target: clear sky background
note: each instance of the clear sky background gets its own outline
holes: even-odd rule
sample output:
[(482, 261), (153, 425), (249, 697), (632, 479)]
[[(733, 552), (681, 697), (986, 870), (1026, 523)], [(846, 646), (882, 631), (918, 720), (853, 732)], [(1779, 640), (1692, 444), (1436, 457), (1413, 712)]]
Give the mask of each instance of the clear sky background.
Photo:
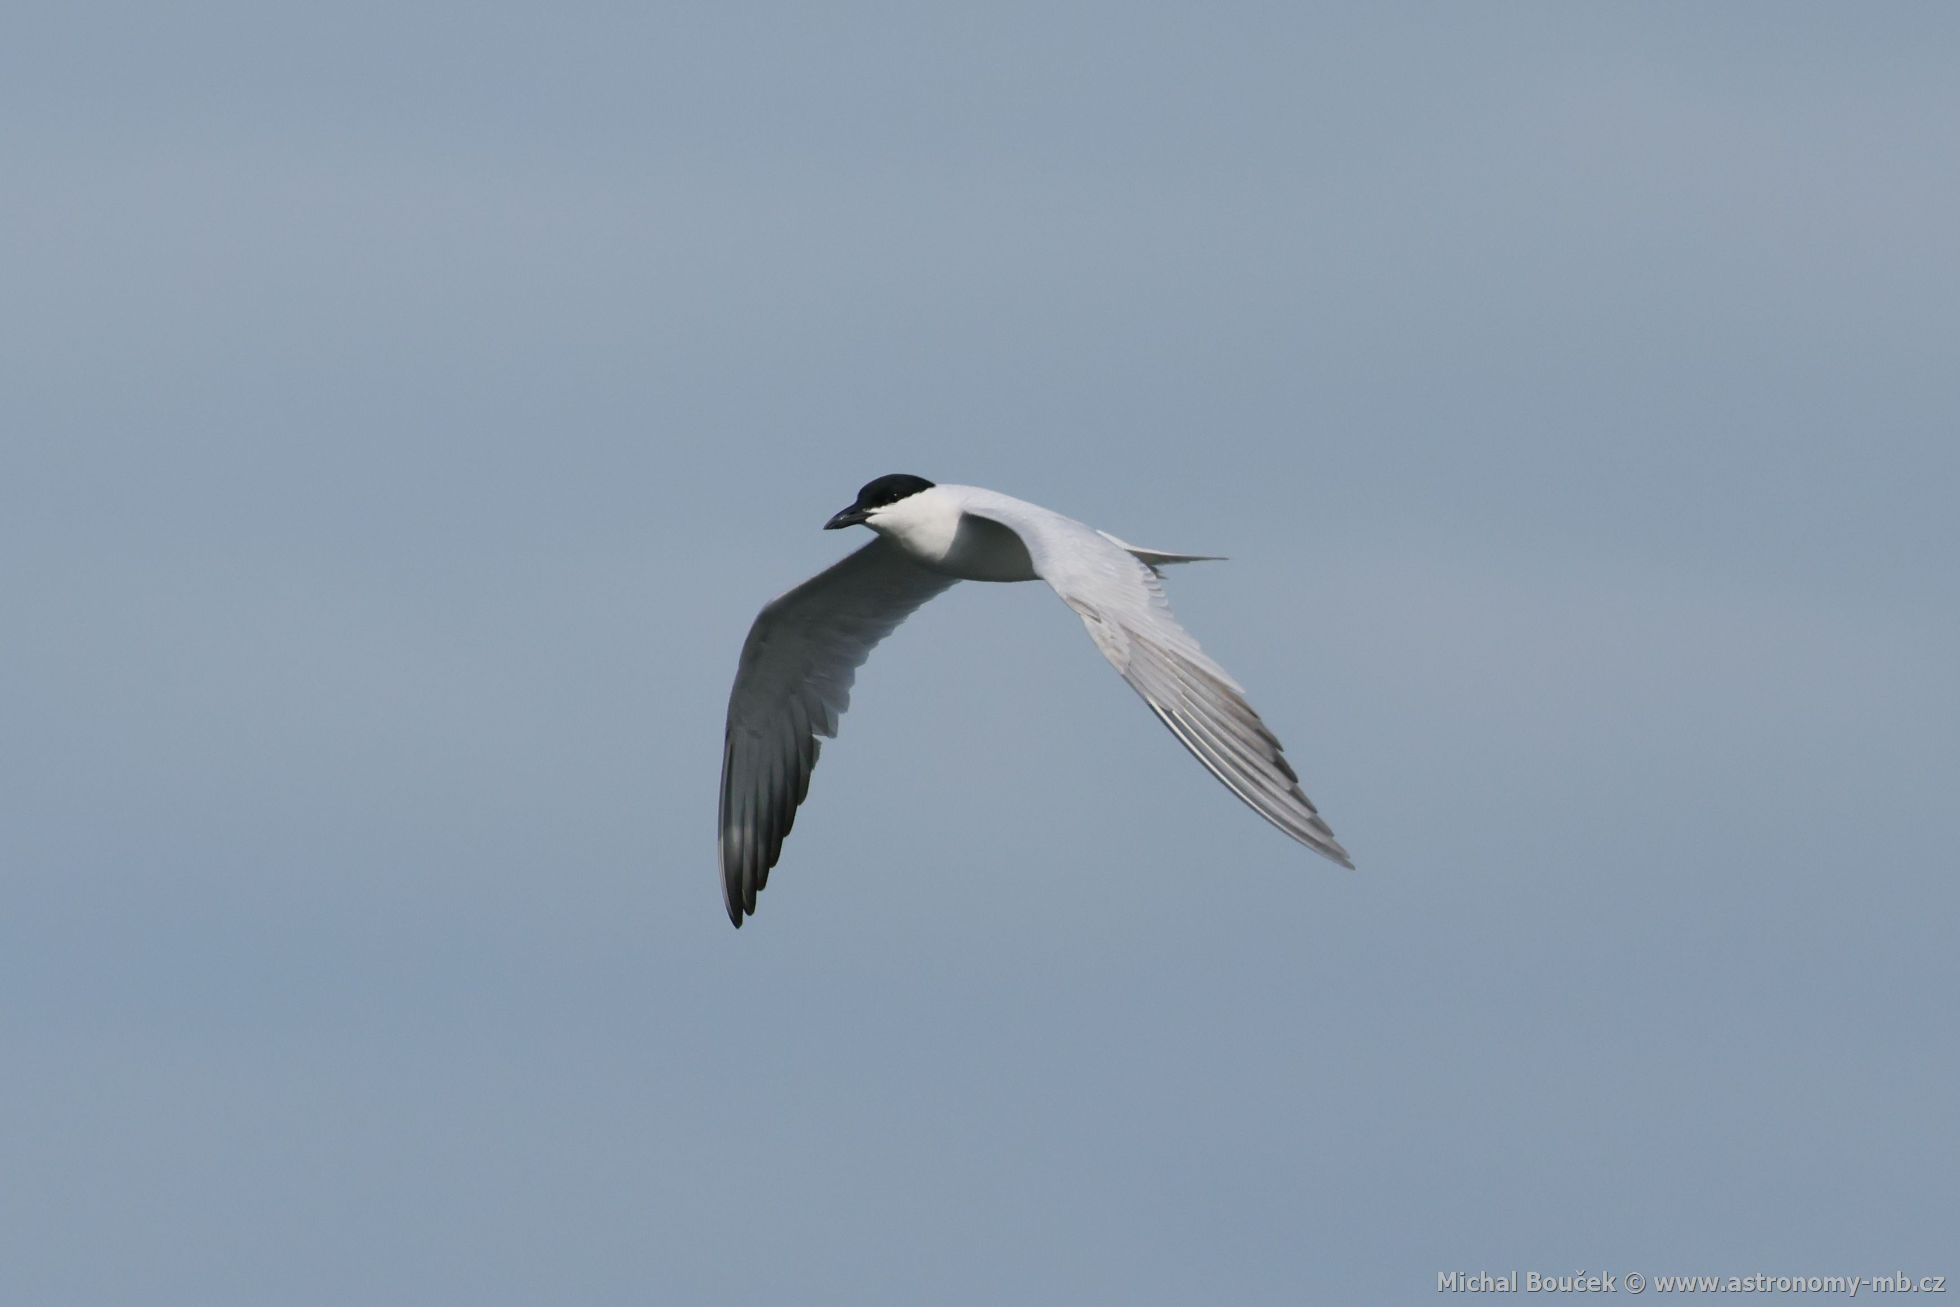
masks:
[[(636, 5), (38, 5), (9, 19), (0, 72), (0, 1300), (20, 1304), (1428, 1302), (1439, 1269), (1960, 1274), (1955, 812), (1960, 726), (1960, 13), (1948, 6)], [(740, 640), (760, 604), (862, 541), (817, 530), (869, 478), (892, 470), (1003, 489), (1146, 544), (1233, 557), (1170, 577), (1179, 614), (1249, 689), (1361, 869), (1320, 861), (1245, 811), (1162, 731), (1044, 587), (957, 587), (876, 654), (754, 922), (729, 930), (713, 865), (721, 718)]]

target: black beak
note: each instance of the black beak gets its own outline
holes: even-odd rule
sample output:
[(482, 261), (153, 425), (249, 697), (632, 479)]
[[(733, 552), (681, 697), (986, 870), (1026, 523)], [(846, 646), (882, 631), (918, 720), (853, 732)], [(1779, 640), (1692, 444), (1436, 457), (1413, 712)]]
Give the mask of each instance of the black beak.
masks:
[(839, 529), (864, 523), (867, 517), (867, 512), (854, 504), (850, 507), (836, 513), (826, 522), (823, 529), (828, 530)]

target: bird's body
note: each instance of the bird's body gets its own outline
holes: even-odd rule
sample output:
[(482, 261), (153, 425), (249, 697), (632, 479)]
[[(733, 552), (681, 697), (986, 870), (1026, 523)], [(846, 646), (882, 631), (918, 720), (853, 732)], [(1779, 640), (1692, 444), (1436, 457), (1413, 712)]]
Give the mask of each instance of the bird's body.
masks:
[(763, 608), (745, 643), (727, 715), (720, 820), (720, 851), (726, 907), (739, 928), (777, 860), (819, 753), (818, 735), (834, 736), (856, 671), (876, 644), (917, 607), (958, 581), (1047, 581), (1078, 615), (1101, 651), (1188, 749), (1249, 806), (1289, 836), (1344, 865), (1353, 865), (1297, 782), (1278, 745), (1231, 678), (1206, 656), (1170, 613), (1157, 568), (1210, 557), (1141, 549), (1045, 508), (983, 488), (935, 484), (896, 474), (868, 483), (852, 506), (832, 517), (826, 528), (866, 524), (880, 537)]

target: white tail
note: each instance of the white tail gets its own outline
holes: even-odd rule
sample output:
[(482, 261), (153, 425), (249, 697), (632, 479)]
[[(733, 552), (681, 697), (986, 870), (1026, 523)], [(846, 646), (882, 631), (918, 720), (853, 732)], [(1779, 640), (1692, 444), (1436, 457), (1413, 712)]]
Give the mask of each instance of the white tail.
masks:
[(1222, 556), (1196, 555), (1161, 551), (1132, 545), (1105, 531), (1098, 531), (1101, 535), (1153, 569), (1165, 565), (1204, 561), (1226, 561)]

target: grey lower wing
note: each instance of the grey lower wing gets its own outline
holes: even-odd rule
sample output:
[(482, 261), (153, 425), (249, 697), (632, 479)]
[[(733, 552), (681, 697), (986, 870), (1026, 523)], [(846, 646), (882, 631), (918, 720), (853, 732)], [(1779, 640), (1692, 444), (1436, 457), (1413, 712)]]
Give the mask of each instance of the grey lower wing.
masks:
[(804, 797), (820, 750), (819, 736), (834, 737), (857, 672), (875, 646), (917, 608), (955, 582), (907, 560), (898, 549), (880, 538), (770, 603), (758, 615), (745, 642), (727, 711), (717, 842), (726, 909), (735, 927), (756, 910), (756, 894), (764, 887)]

